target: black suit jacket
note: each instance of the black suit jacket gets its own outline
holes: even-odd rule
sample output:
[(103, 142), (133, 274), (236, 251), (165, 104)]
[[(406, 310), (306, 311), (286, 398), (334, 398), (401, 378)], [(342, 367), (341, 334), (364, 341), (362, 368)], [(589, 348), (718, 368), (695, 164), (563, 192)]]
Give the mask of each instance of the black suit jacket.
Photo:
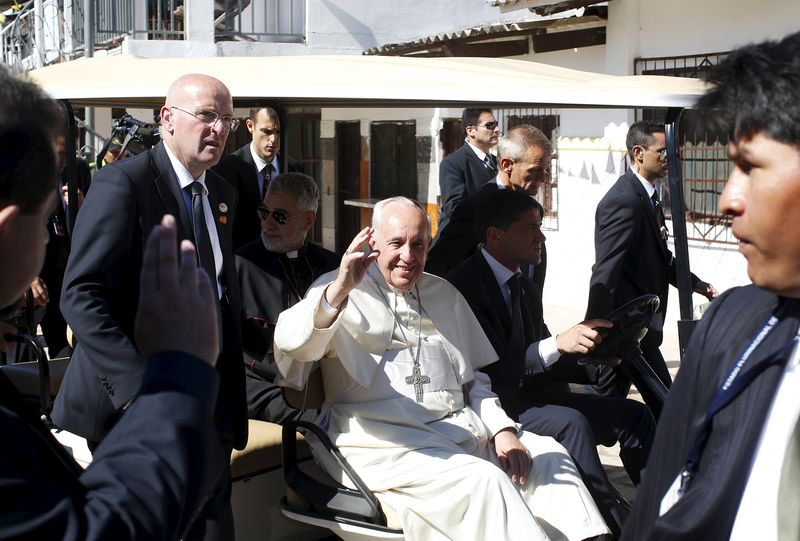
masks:
[(49, 430), (0, 371), (0, 482), (3, 505), (0, 538), (48, 540), (172, 540), (181, 538), (221, 472), (220, 465), (223, 455), (214, 433), (212, 417), (218, 378), (213, 369), (195, 358), (180, 354), (159, 354), (149, 361), (139, 397), (125, 416), (97, 449), (91, 467), (83, 471)]
[[(630, 541), (700, 539), (712, 541), (728, 540), (762, 428), (783, 372), (782, 366), (772, 366), (760, 375), (731, 403), (714, 417), (713, 427), (695, 475), (685, 495), (663, 516), (659, 517), (660, 503), (668, 488), (681, 471), (713, 397), (723, 380), (746, 346), (781, 301), (777, 296), (753, 286), (731, 289), (714, 301), (693, 333), (678, 373), (661, 415), (643, 483), (640, 487), (632, 513), (627, 520), (622, 538)], [(746, 365), (751, 367), (790, 341), (800, 325), (800, 310), (796, 299), (787, 303), (787, 314), (749, 358)]]
[[(482, 253), (478, 251), (449, 273), (446, 277), (464, 296), (493, 346), (498, 356), (498, 361), (482, 369), (490, 376), (493, 391), (499, 396), (503, 408), (509, 415), (516, 419), (520, 413), (534, 405), (546, 403), (551, 393), (570, 391), (566, 381), (589, 382), (592, 378), (587, 373), (596, 369), (579, 366), (575, 363), (557, 363), (546, 372), (524, 377), (524, 353), (509, 347), (511, 336), (511, 317), (494, 274)], [(537, 287), (526, 277), (520, 279), (522, 302), (526, 305), (530, 331), (526, 346), (551, 336), (543, 318), (542, 300)]]
[[(443, 277), (471, 255), (479, 251), (478, 247), (482, 240), (478, 238), (475, 229), (475, 219), (480, 205), (483, 200), (500, 189), (495, 178), (483, 184), (477, 192), (463, 200), (456, 208), (449, 222), (438, 231), (429, 253), (425, 271)], [(541, 296), (545, 279), (547, 264), (547, 255), (543, 244), (540, 263), (534, 269), (533, 281), (536, 285)]]
[[(60, 295), (61, 285), (70, 249), (70, 232), (66, 209), (62, 203), (61, 188), (69, 180), (62, 177), (59, 184), (56, 208), (49, 218), (48, 223), (49, 240), (46, 251), (42, 274), (48, 288), (51, 292), (51, 301), (58, 310), (59, 296), (52, 297), (54, 291)], [(88, 192), (91, 181), (91, 175), (89, 167), (85, 160), (76, 157), (75, 164), (75, 183), (85, 196)], [(51, 287), (45, 276), (50, 277), (55, 287)]]
[[(655, 294), (659, 296), (660, 302), (659, 314), (652, 319), (663, 323), (663, 315), (666, 310), (669, 284), (676, 284), (675, 268), (672, 255), (660, 234), (651, 202), (644, 187), (633, 171), (629, 170), (617, 180), (597, 206), (595, 220), (595, 247), (596, 259), (592, 272), (586, 318), (602, 318), (627, 302), (642, 295)], [(651, 330), (661, 334), (661, 324)], [(699, 280), (696, 276), (692, 275), (693, 285)]]
[[(251, 143), (248, 143), (235, 151), (221, 158), (213, 170), (229, 182), (235, 189), (239, 197), (239, 204), (233, 227), (233, 249), (237, 250), (246, 244), (259, 238), (261, 225), (256, 210), (263, 201), (259, 191), (256, 165), (253, 159), (250, 149)], [(289, 172), (303, 172), (302, 167), (290, 160), (286, 167)], [(282, 164), (279, 154), (276, 160)]]
[[(146, 152), (103, 168), (94, 179), (76, 223), (61, 302), (62, 310), (78, 341), (54, 405), (53, 420), (58, 426), (94, 441), (100, 441), (117, 420), (122, 407), (134, 397), (140, 386), (144, 365), (133, 340), (133, 324), (138, 301), (138, 291), (144, 239), (166, 212), (176, 217), (179, 240), (193, 238), (191, 222), (163, 142)], [(223, 349), (217, 364), (220, 380), (217, 422), (221, 434), (232, 434), (235, 448), (243, 448), (248, 438), (243, 368), (241, 360), (240, 297), (232, 246), (232, 219), (236, 212), (237, 194), (224, 180), (212, 171), (206, 171), (206, 183), (223, 257), (223, 279), (225, 290), (221, 304)]]
[(440, 229), (446, 225), (459, 203), (464, 199), (477, 192), (493, 176), (466, 141), (463, 146), (446, 157), (440, 162), (439, 177), (442, 210), (439, 225)]

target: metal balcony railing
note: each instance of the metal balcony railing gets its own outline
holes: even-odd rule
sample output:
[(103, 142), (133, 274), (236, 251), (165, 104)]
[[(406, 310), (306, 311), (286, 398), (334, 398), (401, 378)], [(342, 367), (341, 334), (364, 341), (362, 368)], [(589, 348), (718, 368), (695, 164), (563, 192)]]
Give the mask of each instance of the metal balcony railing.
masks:
[(215, 41), (237, 41), (299, 43), (305, 42), (305, 0), (217, 0), (215, 4)]
[[(145, 3), (125, 0), (94, 0), (95, 38), (95, 47), (112, 45), (129, 35), (135, 39), (158, 40), (183, 40), (184, 36), (183, 0), (149, 0)], [(73, 42), (76, 49), (82, 49), (84, 45), (84, 16), (83, 3), (73, 1), (72, 18)]]
[(33, 0), (24, 3), (16, 13), (9, 14), (0, 31), (0, 61), (14, 68), (30, 69), (34, 66), (32, 61), (35, 50), (35, 18), (32, 8)]
[[(306, 38), (306, 0), (93, 0), (94, 47), (101, 50), (115, 47), (127, 36), (139, 40), (179, 40), (190, 39), (185, 30), (185, 10), (193, 7), (212, 10), (216, 42), (226, 41), (304, 43)], [(84, 0), (28, 0), (0, 26), (0, 62), (23, 69), (30, 69), (84, 55)]]

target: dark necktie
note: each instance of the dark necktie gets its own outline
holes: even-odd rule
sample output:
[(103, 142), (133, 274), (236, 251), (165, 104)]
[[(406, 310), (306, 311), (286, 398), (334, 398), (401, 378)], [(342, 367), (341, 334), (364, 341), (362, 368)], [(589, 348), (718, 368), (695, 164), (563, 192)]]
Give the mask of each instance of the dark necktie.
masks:
[(520, 276), (519, 272), (515, 274), (507, 280), (510, 289), (511, 311), (511, 322), (510, 345), (514, 348), (520, 351), (524, 351), (525, 345), (525, 337), (523, 320), (521, 307), (522, 301), (521, 297)]
[(271, 163), (267, 163), (260, 171), (263, 181), (260, 192), (262, 202), (266, 192), (267, 187), (271, 180), (272, 176), (272, 169), (273, 167)]
[(485, 156), (484, 161), (486, 167), (491, 177), (496, 177), (498, 170), (495, 162), (496, 158), (492, 155), (487, 153)]
[(205, 270), (211, 279), (212, 286), (217, 290), (217, 275), (214, 256), (205, 218), (203, 202), (203, 187), (199, 182), (195, 181), (189, 186), (192, 196), (192, 219), (194, 239), (199, 266)]
[(800, 419), (795, 425), (794, 429), (785, 453), (781, 474), (778, 497), (778, 541), (797, 541), (800, 537), (800, 492), (798, 488), (800, 481)]
[(656, 190), (651, 197), (654, 212), (657, 226), (658, 226), (659, 232), (663, 240), (666, 241), (668, 236), (667, 229), (665, 223), (665, 219), (663, 211), (657, 191)]

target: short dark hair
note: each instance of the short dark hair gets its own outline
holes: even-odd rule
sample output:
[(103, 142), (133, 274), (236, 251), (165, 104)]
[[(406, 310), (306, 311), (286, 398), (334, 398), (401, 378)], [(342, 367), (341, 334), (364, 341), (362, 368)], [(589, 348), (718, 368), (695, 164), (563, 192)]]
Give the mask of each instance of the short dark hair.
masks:
[(298, 172), (287, 172), (277, 176), (269, 182), (267, 189), (267, 194), (274, 193), (289, 193), (296, 196), (299, 207), (304, 211), (311, 211), (316, 212), (318, 208), (320, 196), (319, 190), (316, 183), (312, 177)]
[(538, 201), (526, 193), (508, 189), (501, 189), (485, 198), (480, 204), (476, 213), (475, 226), (475, 235), (481, 242), (485, 242), (488, 229), (493, 226), (506, 232), (510, 226), (521, 219), (522, 215), (533, 209), (537, 210), (543, 218), (545, 211)]
[(63, 116), (57, 103), (48, 97), (39, 87), (22, 76), (13, 75), (8, 68), (0, 65), (0, 165), (0, 206), (17, 205), (25, 215), (34, 212), (57, 187), (57, 175), (54, 144), (54, 138), (62, 129)]
[(271, 107), (265, 106), (257, 106), (250, 109), (248, 118), (255, 122), (257, 116), (259, 111), (264, 110), (269, 119), (280, 126), (280, 118), (276, 110)]
[(779, 41), (769, 41), (737, 49), (711, 70), (706, 78), (712, 87), (698, 102), (696, 106), (700, 111), (705, 124), (728, 134), (733, 140), (748, 139), (761, 132), (777, 141), (800, 148), (800, 32), (789, 35)]
[(632, 160), (634, 156), (633, 149), (636, 145), (646, 148), (652, 143), (654, 133), (664, 133), (665, 129), (664, 124), (648, 120), (642, 120), (634, 123), (629, 128), (626, 138), (626, 145), (628, 153)]
[(477, 126), (480, 118), (481, 114), (487, 113), (492, 114), (492, 110), (489, 108), (465, 108), (462, 112), (461, 123), (462, 121), (462, 130), (466, 131), (467, 126)]

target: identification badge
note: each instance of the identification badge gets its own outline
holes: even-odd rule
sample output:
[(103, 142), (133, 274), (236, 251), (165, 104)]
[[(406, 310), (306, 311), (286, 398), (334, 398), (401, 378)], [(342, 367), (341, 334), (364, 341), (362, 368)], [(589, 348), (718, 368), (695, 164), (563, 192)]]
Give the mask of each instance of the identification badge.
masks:
[(659, 512), (659, 517), (665, 514), (683, 497), (684, 493), (682, 487), (685, 481), (684, 478), (684, 472), (681, 471), (670, 486), (661, 501)]

